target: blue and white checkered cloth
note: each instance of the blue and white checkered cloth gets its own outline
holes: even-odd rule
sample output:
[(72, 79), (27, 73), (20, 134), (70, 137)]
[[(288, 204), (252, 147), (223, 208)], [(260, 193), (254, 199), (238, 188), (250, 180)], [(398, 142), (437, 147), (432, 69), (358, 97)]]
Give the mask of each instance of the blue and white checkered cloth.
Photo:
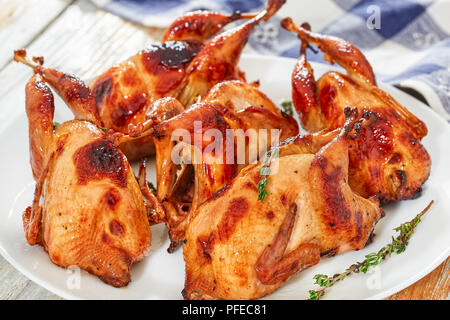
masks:
[[(246, 51), (297, 58), (299, 50), (299, 42), (295, 35), (281, 28), (280, 22), (283, 17), (291, 16), (296, 23), (309, 22), (313, 30), (340, 37), (350, 41), (363, 51), (372, 65), (379, 80), (401, 87), (410, 88), (420, 93), (434, 110), (450, 122), (450, 1), (444, 0), (288, 0), (276, 16), (256, 28), (249, 41), (250, 46)], [(252, 12), (264, 7), (266, 0), (92, 0), (98, 6), (132, 21), (148, 26), (166, 27), (177, 17), (186, 12), (201, 9), (230, 13), (236, 10), (243, 12)], [(309, 57), (311, 61), (323, 61), (323, 54), (310, 52)]]

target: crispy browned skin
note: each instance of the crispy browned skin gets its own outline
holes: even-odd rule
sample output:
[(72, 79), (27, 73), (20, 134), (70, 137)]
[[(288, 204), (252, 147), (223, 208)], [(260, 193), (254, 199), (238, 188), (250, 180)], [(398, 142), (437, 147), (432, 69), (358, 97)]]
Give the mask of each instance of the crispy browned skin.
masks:
[(170, 41), (160, 44), (154, 44), (123, 62), (114, 66), (95, 79), (90, 85), (94, 95), (102, 118), (105, 122), (105, 126), (119, 132), (127, 132), (128, 124), (137, 124), (144, 121), (149, 106), (155, 101), (164, 97), (176, 97), (179, 88), (186, 75), (186, 68), (201, 47), (201, 43), (182, 41)]
[[(293, 117), (282, 114), (279, 109), (266, 95), (250, 84), (238, 81), (224, 81), (213, 87), (200, 103), (195, 104), (183, 111), (182, 105), (174, 98), (162, 99), (153, 105), (154, 110), (163, 110), (171, 115), (180, 113), (163, 121), (158, 121), (163, 117), (157, 116), (149, 120), (151, 125), (144, 124), (135, 134), (139, 139), (152, 135), (156, 150), (157, 196), (166, 211), (165, 217), (171, 240), (171, 253), (184, 238), (184, 231), (191, 215), (197, 207), (226, 184), (246, 165), (255, 161), (271, 145), (298, 134), (298, 125)], [(208, 136), (207, 132), (218, 131), (223, 138), (227, 137), (226, 129), (242, 129), (234, 132), (228, 142), (232, 143), (239, 138), (245, 150), (237, 150), (235, 144), (230, 145), (234, 153), (228, 161), (226, 152), (216, 154), (214, 150), (227, 150), (227, 139), (218, 140), (217, 149), (207, 151), (209, 146), (213, 146), (214, 137)], [(173, 141), (173, 132), (180, 129), (184, 130), (190, 141)], [(201, 125), (200, 150), (193, 146), (195, 139), (196, 122)], [(271, 135), (271, 128), (280, 130), (279, 139)], [(179, 155), (180, 159), (179, 164), (174, 163), (172, 153)], [(200, 161), (195, 161), (194, 157), (199, 152), (204, 156)], [(249, 129), (255, 129), (252, 139), (246, 142), (249, 138)], [(257, 129), (267, 129), (267, 136), (262, 132)], [(237, 155), (243, 156), (238, 165)], [(250, 147), (255, 148), (255, 152), (250, 151)]]
[(182, 104), (187, 106), (193, 103), (199, 96), (203, 97), (212, 86), (224, 80), (230, 80), (234, 79), (243, 80), (243, 76), (237, 66), (242, 51), (247, 42), (251, 32), (261, 21), (270, 19), (281, 7), (285, 2), (285, 0), (268, 0), (267, 7), (261, 12), (253, 18), (241, 25), (215, 37), (202, 48), (190, 64), (187, 70), (187, 75), (178, 98)]
[(154, 44), (119, 64), (114, 66), (91, 82), (90, 86), (94, 94), (101, 115), (105, 122), (106, 127), (119, 132), (128, 132), (128, 124), (136, 125), (148, 119), (147, 114), (153, 103), (162, 97), (177, 97), (183, 85), (183, 80), (186, 76), (186, 69), (204, 45), (207, 40), (221, 30), (227, 24), (244, 16), (237, 15), (228, 16), (215, 13), (201, 11), (186, 14), (175, 20), (166, 31), (161, 44)]
[(176, 19), (167, 29), (164, 34), (162, 42), (173, 41), (197, 41), (201, 43), (204, 43), (219, 32), (228, 24), (236, 20), (253, 18), (256, 14), (252, 14), (236, 12), (231, 15), (225, 15), (220, 13), (200, 10), (198, 11), (188, 13)]
[[(31, 163), (37, 184), (33, 206), (26, 209), (23, 215), (25, 234), (30, 245), (39, 244), (47, 251), (52, 262), (62, 267), (77, 266), (97, 276), (105, 282), (116, 287), (126, 286), (130, 279), (130, 267), (132, 263), (141, 260), (151, 245), (151, 234), (143, 199), (132, 170), (125, 156), (109, 141), (105, 138), (105, 133), (92, 123), (82, 120), (67, 121), (53, 131), (53, 115), (54, 111), (53, 96), (48, 86), (44, 83), (39, 75), (34, 75), (26, 86), (26, 109), (29, 122)], [(41, 195), (44, 200), (40, 205)]]
[(248, 14), (235, 14), (227, 16), (216, 13), (199, 12), (189, 13), (175, 20), (165, 33), (162, 44), (156, 44), (121, 63), (111, 68), (94, 80), (90, 85), (96, 99), (100, 114), (107, 128), (111, 128), (119, 132), (127, 132), (129, 123), (135, 125), (144, 121), (148, 107), (155, 101), (163, 97), (176, 97), (186, 107), (192, 104), (199, 96), (203, 96), (214, 84), (227, 79), (244, 79), (243, 74), (237, 67), (240, 54), (247, 41), (250, 32), (260, 20), (267, 19), (276, 12), (284, 1), (278, 0), (269, 0), (268, 8), (246, 23), (214, 38), (209, 43), (204, 43), (220, 31), (227, 24), (235, 20), (244, 18), (248, 19), (254, 15)]
[[(76, 98), (90, 104), (90, 108), (84, 108), (92, 113), (87, 118), (103, 127), (127, 134), (129, 125), (135, 126), (147, 120), (153, 103), (162, 97), (174, 97), (179, 99), (184, 107), (188, 107), (200, 96), (204, 96), (210, 87), (223, 80), (232, 79), (245, 80), (244, 74), (237, 66), (241, 52), (247, 41), (251, 30), (262, 20), (266, 20), (278, 10), (285, 0), (269, 0), (266, 10), (258, 14), (244, 14), (236, 13), (228, 16), (217, 13), (201, 11), (189, 13), (179, 18), (167, 29), (162, 43), (153, 45), (122, 62), (113, 66), (91, 82), (88, 89), (84, 83), (77, 78), (40, 65), (35, 71), (39, 71), (58, 93), (64, 88), (66, 92), (69, 86), (75, 89), (76, 94), (82, 94)], [(134, 139), (120, 147), (130, 160), (136, 160), (154, 153), (154, 146), (151, 139)], [(205, 45), (208, 40), (219, 32), (226, 24), (239, 19), (251, 19), (243, 26), (239, 26), (222, 35), (216, 37)], [(70, 97), (62, 97), (69, 103), (75, 95), (71, 93)], [(77, 104), (72, 103), (74, 111)], [(15, 59), (23, 63), (23, 59)]]
[[(344, 111), (346, 107), (355, 107), (363, 113), (376, 115), (371, 126), (364, 128), (357, 138), (351, 140), (349, 175), (349, 185), (357, 192), (366, 198), (377, 195), (382, 202), (396, 201), (415, 197), (430, 174), (431, 160), (427, 152), (420, 142), (427, 133), (426, 125), (388, 94), (376, 86), (375, 77), (369, 63), (361, 52), (349, 42), (338, 38), (310, 32), (307, 27), (298, 27), (287, 17), (282, 23), (285, 28), (297, 33), (302, 42), (300, 57), (292, 75), (293, 101), (304, 127), (311, 132), (324, 129), (331, 130), (342, 127), (345, 120)], [(347, 75), (336, 72), (325, 73), (316, 83), (313, 71), (306, 58), (306, 43), (317, 45), (325, 54), (329, 61), (336, 62), (346, 69)]]
[(186, 266), (186, 279), (183, 294), (186, 299), (255, 299), (273, 292), (295, 273), (319, 262), (320, 256), (337, 254), (363, 248), (367, 242), (376, 223), (383, 214), (376, 201), (366, 199), (353, 192), (347, 182), (348, 172), (348, 143), (345, 130), (329, 143), (320, 148), (324, 141), (332, 137), (328, 134), (324, 137), (317, 135), (298, 139), (295, 148), (291, 148), (288, 155), (283, 155), (273, 160), (266, 190), (268, 194), (262, 203), (258, 198), (257, 185), (260, 179), (260, 164), (251, 165), (242, 170), (234, 180), (198, 208), (186, 230), (186, 240), (183, 249)]
[(42, 56), (40, 59), (33, 57), (32, 60), (28, 59), (26, 50), (22, 49), (14, 51), (14, 60), (33, 68), (34, 73), (40, 75), (40, 81), (44, 81), (54, 88), (54, 89), (71, 110), (74, 116), (75, 120), (86, 120), (100, 127), (104, 127), (104, 124), (101, 118), (96, 105), (95, 99), (90, 89), (82, 80), (75, 76), (67, 74), (51, 68), (46, 68), (42, 66), (43, 60)]

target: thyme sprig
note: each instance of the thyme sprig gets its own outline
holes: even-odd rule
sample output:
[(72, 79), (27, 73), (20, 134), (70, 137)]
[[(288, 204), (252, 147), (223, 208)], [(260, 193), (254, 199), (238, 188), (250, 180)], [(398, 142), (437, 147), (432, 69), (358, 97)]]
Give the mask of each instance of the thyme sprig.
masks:
[(401, 233), (396, 238), (392, 237), (391, 243), (382, 248), (376, 253), (371, 253), (365, 256), (366, 260), (353, 264), (342, 273), (335, 274), (331, 277), (323, 274), (318, 274), (313, 277), (315, 284), (319, 285), (322, 288), (318, 290), (309, 290), (310, 300), (318, 300), (325, 295), (326, 291), (336, 283), (343, 280), (347, 277), (354, 273), (359, 273), (361, 272), (365, 274), (370, 268), (378, 265), (393, 253), (399, 254), (405, 251), (407, 245), (418, 224), (421, 222), (421, 218), (429, 209), (434, 202), (432, 200), (425, 209), (410, 221), (402, 224), (393, 230)]
[(293, 106), (292, 108), (293, 102), (291, 101), (288, 100), (281, 102), (281, 105), (282, 113), (288, 115), (293, 116)]
[(147, 184), (151, 191), (156, 194), (157, 193), (157, 189), (156, 188), (153, 184), (152, 182), (148, 181), (147, 180)]
[(258, 200), (262, 202), (263, 202), (264, 198), (268, 195), (266, 188), (268, 182), (267, 177), (271, 172), (270, 166), (273, 160), (274, 159), (279, 157), (279, 149), (275, 149), (274, 151), (270, 150), (266, 153), (263, 163), (261, 167), (258, 171), (260, 174), (261, 179), (258, 183), (257, 187), (258, 191)]

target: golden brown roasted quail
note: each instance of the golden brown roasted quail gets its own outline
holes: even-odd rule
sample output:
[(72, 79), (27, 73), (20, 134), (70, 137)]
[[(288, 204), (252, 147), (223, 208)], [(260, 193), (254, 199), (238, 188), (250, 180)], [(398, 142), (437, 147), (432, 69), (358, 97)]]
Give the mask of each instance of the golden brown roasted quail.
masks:
[(130, 279), (130, 270), (131, 264), (142, 259), (151, 245), (151, 234), (143, 198), (132, 170), (125, 156), (107, 139), (105, 134), (99, 127), (88, 121), (79, 119), (85, 115), (92, 116), (89, 104), (77, 104), (85, 97), (73, 96), (72, 105), (76, 120), (66, 122), (54, 129), (53, 123), (54, 107), (53, 94), (39, 74), (33, 76), (26, 86), (26, 112), (28, 116), (31, 166), (37, 183), (33, 205), (24, 211), (23, 220), (26, 238), (30, 245), (39, 244), (47, 251), (52, 262), (63, 267), (77, 266), (97, 276), (105, 282), (116, 287), (126, 286)]
[[(383, 203), (412, 198), (420, 191), (430, 172), (431, 159), (420, 141), (428, 133), (425, 124), (400, 104), (391, 96), (377, 87), (374, 74), (368, 61), (358, 49), (347, 41), (334, 37), (311, 32), (308, 25), (296, 26), (289, 17), (281, 21), (285, 28), (296, 33), (302, 42), (300, 57), (292, 75), (293, 102), (304, 127), (312, 133), (322, 129), (332, 130), (343, 126), (345, 120), (344, 109), (350, 107), (375, 115), (372, 126), (361, 129), (358, 137), (349, 141), (350, 145), (349, 183), (353, 190), (367, 198), (376, 194)], [(325, 54), (325, 58), (340, 65), (347, 71), (346, 75), (336, 72), (327, 72), (316, 82), (312, 69), (306, 58), (306, 49), (309, 43), (318, 46)]]
[(366, 199), (353, 192), (348, 183), (348, 135), (357, 133), (347, 125), (340, 134), (327, 133), (298, 138), (294, 144), (281, 147), (279, 158), (272, 158), (270, 165), (271, 170), (266, 188), (267, 194), (262, 202), (258, 199), (260, 175), (262, 164), (254, 164), (243, 169), (233, 181), (200, 206), (193, 215), (186, 231), (186, 239), (183, 249), (186, 266), (186, 279), (183, 294), (186, 299), (252, 299), (264, 296), (274, 291), (295, 273), (319, 262), (320, 256), (337, 254), (363, 248), (367, 242), (376, 223), (384, 215), (376, 199)]
[[(187, 14), (176, 20), (166, 31), (162, 44), (155, 44), (113, 67), (95, 79), (90, 85), (97, 102), (101, 117), (105, 124), (106, 128), (126, 133), (130, 124), (136, 125), (144, 121), (149, 107), (157, 100), (164, 97), (174, 97), (179, 99), (186, 108), (195, 101), (198, 96), (203, 96), (212, 86), (221, 81), (229, 79), (244, 79), (242, 72), (237, 68), (240, 54), (247, 41), (251, 30), (263, 19), (267, 19), (279, 9), (285, 1), (279, 0), (270, 0), (266, 9), (256, 16), (249, 14), (235, 14), (228, 16), (214, 13), (198, 12)], [(227, 24), (238, 19), (247, 19), (252, 17), (249, 21), (204, 43), (212, 36), (219, 32)]]
[[(165, 209), (165, 220), (168, 227), (171, 240), (169, 251), (173, 251), (184, 238), (184, 231), (191, 215), (197, 207), (230, 181), (242, 168), (258, 159), (270, 146), (297, 134), (298, 126), (294, 118), (281, 112), (279, 108), (264, 94), (252, 85), (238, 81), (224, 81), (213, 87), (200, 103), (196, 103), (184, 111), (180, 102), (173, 98), (166, 98), (159, 100), (152, 106), (153, 110), (161, 110), (172, 115), (180, 113), (161, 122), (161, 116), (153, 117), (133, 134), (139, 138), (152, 135), (156, 150), (157, 197)], [(128, 135), (118, 139), (131, 139)], [(120, 140), (116, 144), (124, 144)]]

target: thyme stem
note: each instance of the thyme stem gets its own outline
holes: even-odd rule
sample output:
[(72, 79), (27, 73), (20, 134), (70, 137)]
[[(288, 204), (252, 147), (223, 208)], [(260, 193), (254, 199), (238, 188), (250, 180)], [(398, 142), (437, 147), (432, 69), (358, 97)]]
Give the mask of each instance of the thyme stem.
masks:
[(258, 171), (260, 174), (261, 179), (258, 183), (257, 187), (258, 191), (258, 200), (262, 202), (263, 202), (264, 198), (268, 195), (266, 188), (268, 182), (267, 177), (271, 172), (270, 166), (273, 159), (278, 158), (279, 156), (279, 149), (275, 149), (274, 151), (270, 150), (266, 153), (263, 163), (261, 167)]
[(408, 244), (409, 240), (418, 224), (420, 223), (422, 217), (430, 208), (434, 202), (433, 199), (425, 209), (410, 221), (402, 224), (393, 230), (401, 233), (396, 238), (392, 237), (391, 243), (382, 248), (376, 253), (371, 253), (365, 256), (366, 259), (361, 262), (358, 262), (352, 265), (343, 272), (330, 277), (323, 274), (318, 274), (313, 277), (315, 283), (321, 287), (319, 290), (309, 290), (310, 300), (318, 300), (325, 295), (326, 291), (336, 283), (344, 279), (351, 274), (360, 272), (365, 273), (372, 267), (378, 265), (393, 253), (399, 254), (403, 252)]

